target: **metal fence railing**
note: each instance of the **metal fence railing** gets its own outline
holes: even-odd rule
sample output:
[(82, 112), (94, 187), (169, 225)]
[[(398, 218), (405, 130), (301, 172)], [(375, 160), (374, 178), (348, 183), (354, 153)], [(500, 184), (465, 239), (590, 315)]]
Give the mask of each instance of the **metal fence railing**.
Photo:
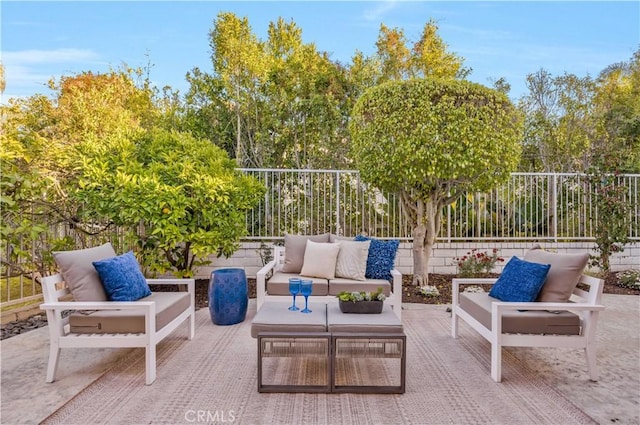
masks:
[[(411, 239), (411, 229), (406, 220), (400, 203), (395, 195), (382, 193), (362, 182), (357, 171), (321, 170), (241, 169), (263, 183), (267, 189), (263, 201), (247, 215), (248, 236), (252, 239), (275, 239), (283, 237), (285, 233), (319, 233), (330, 232), (343, 235), (362, 233), (381, 238)], [(447, 242), (484, 240), (507, 241), (545, 240), (552, 241), (593, 240), (595, 233), (593, 217), (598, 213), (593, 192), (586, 175), (553, 173), (513, 173), (509, 181), (487, 193), (467, 193), (445, 208), (439, 239)], [(625, 200), (629, 205), (629, 235), (632, 240), (640, 240), (640, 175), (620, 175), (612, 177), (616, 184), (625, 188)]]
[[(400, 200), (394, 195), (381, 192), (362, 182), (357, 171), (326, 170), (241, 169), (244, 173), (252, 175), (266, 186), (267, 191), (259, 205), (247, 213), (247, 240), (281, 240), (285, 233), (311, 234), (328, 232), (349, 236), (364, 233), (374, 237), (411, 240), (411, 229), (404, 215)], [(445, 208), (439, 238), (440, 242), (475, 241), (526, 241), (531, 240), (556, 242), (589, 241), (595, 237), (594, 217), (598, 214), (593, 189), (585, 175), (549, 173), (514, 173), (506, 183), (487, 193), (467, 193)], [(44, 262), (50, 240), (68, 238), (70, 246), (77, 248), (97, 245), (108, 240), (117, 245), (118, 251), (129, 249), (120, 229), (111, 228), (110, 233), (88, 236), (69, 227), (57, 225), (36, 245), (18, 247), (22, 251), (32, 252), (34, 262)], [(634, 241), (640, 241), (640, 174), (612, 176), (617, 186), (624, 188), (625, 201), (629, 206), (629, 238)], [(5, 277), (0, 280), (0, 305), (4, 308), (40, 295), (40, 287), (31, 279), (13, 274), (13, 278)], [(0, 253), (2, 264), (7, 264), (12, 249), (16, 248), (7, 244), (5, 252)]]

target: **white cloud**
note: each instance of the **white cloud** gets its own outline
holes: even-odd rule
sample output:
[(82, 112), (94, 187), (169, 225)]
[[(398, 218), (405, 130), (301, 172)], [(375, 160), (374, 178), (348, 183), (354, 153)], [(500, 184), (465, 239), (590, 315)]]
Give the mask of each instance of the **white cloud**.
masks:
[(93, 68), (97, 65), (102, 66), (104, 63), (96, 52), (87, 49), (65, 48), (59, 48), (50, 50), (33, 49), (17, 51), (3, 51), (1, 59), (5, 69), (6, 88), (2, 100), (14, 97), (25, 97), (24, 93), (49, 93), (47, 82), (53, 78), (58, 78), (62, 75), (69, 75), (84, 69)]
[(11, 64), (20, 65), (54, 63), (67, 63), (90, 62), (99, 60), (99, 55), (91, 50), (68, 48), (60, 48), (52, 50), (40, 50), (34, 49), (18, 51), (6, 51), (2, 53), (2, 61), (7, 66)]
[(394, 9), (398, 5), (398, 0), (388, 0), (386, 1), (377, 3), (375, 8), (364, 11), (363, 18), (367, 21), (379, 21), (387, 13)]

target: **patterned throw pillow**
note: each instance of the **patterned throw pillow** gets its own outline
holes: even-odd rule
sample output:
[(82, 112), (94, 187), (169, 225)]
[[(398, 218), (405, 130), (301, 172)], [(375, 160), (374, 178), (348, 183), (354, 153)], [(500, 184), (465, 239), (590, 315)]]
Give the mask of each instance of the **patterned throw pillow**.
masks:
[(369, 279), (384, 279), (390, 281), (392, 280), (391, 271), (394, 266), (396, 254), (399, 246), (399, 240), (392, 240), (384, 241), (373, 238), (371, 238), (361, 235), (357, 235), (354, 241), (371, 241), (369, 248), (365, 276)]
[(535, 263), (522, 260), (516, 257), (512, 257), (503, 270), (500, 276), (491, 289), (488, 296), (507, 302), (531, 302), (535, 301), (546, 278), (551, 265)]
[(135, 301), (152, 294), (147, 282), (133, 253), (130, 251), (122, 255), (98, 261), (92, 262), (96, 269), (105, 289), (108, 299), (112, 301)]

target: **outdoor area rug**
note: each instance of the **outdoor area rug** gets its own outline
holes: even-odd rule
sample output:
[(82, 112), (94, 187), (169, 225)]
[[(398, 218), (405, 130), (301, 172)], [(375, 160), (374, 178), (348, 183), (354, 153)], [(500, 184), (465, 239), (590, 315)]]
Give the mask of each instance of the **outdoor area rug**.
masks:
[(407, 337), (407, 366), (406, 393), (391, 395), (365, 394), (270, 394), (257, 392), (257, 343), (250, 335), (250, 323), (256, 309), (251, 307), (244, 323), (230, 326), (213, 325), (206, 309), (197, 311), (196, 336), (192, 341), (186, 340), (186, 325), (158, 346), (157, 380), (150, 386), (144, 386), (144, 350), (132, 349), (121, 361), (43, 422), (47, 424), (168, 424), (211, 423), (260, 424), (591, 424), (595, 422), (507, 351), (503, 351), (503, 383), (495, 383), (490, 376), (490, 345), (463, 323), (460, 327), (460, 337), (455, 341), (450, 335), (450, 316), (442, 305), (429, 308), (404, 310), (402, 319)]

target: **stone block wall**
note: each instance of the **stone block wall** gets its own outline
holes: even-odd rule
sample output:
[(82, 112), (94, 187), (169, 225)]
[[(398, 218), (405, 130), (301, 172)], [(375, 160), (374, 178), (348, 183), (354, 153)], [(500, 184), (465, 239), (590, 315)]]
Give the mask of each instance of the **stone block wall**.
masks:
[[(462, 257), (471, 249), (476, 248), (481, 251), (489, 251), (495, 248), (499, 248), (499, 254), (506, 260), (494, 269), (499, 273), (512, 256), (522, 257), (529, 248), (537, 242), (490, 242), (480, 242), (440, 243), (436, 244), (429, 266), (429, 273), (446, 274), (455, 274), (457, 270), (453, 259)], [(196, 275), (197, 278), (208, 278), (213, 270), (227, 267), (244, 268), (248, 277), (255, 277), (262, 264), (259, 253), (261, 244), (257, 242), (244, 242), (236, 253), (228, 259), (211, 256), (212, 263), (208, 266), (199, 268)], [(620, 271), (630, 269), (640, 269), (640, 244), (626, 246), (624, 252), (615, 254), (611, 260), (612, 271)], [(590, 242), (555, 243), (541, 242), (540, 245), (545, 249), (566, 253), (584, 252), (595, 253), (592, 249), (594, 245)], [(403, 241), (400, 245), (396, 260), (396, 268), (403, 274), (413, 274), (412, 243)]]

